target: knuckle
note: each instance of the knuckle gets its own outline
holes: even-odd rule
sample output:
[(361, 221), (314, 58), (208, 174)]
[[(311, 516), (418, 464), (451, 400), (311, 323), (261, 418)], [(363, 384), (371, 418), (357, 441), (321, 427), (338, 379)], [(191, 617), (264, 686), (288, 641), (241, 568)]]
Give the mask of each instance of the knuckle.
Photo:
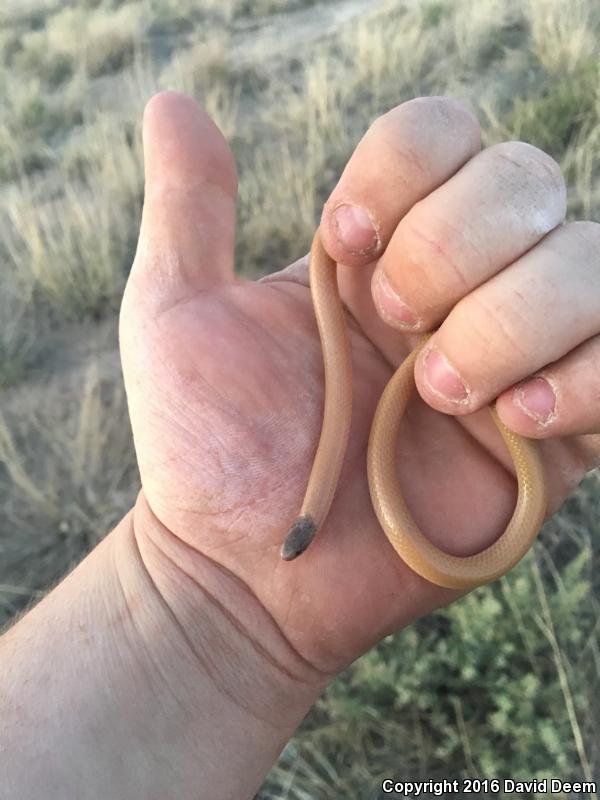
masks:
[(466, 104), (454, 98), (443, 96), (434, 96), (421, 99), (431, 108), (432, 115), (437, 116), (439, 124), (446, 129), (450, 127), (471, 128), (476, 134), (480, 136), (481, 130), (479, 122), (475, 116)]
[(414, 116), (419, 122), (426, 118), (428, 122), (436, 121), (448, 127), (449, 125), (462, 127), (466, 125), (480, 131), (480, 126), (478, 120), (465, 104), (457, 99), (446, 96), (424, 96), (410, 99), (392, 109), (382, 116)]
[(452, 225), (449, 221), (438, 219), (434, 221), (426, 209), (426, 201), (419, 201), (400, 223), (403, 231), (404, 248), (411, 261), (421, 266), (421, 272), (430, 276), (431, 289), (438, 286), (438, 291), (443, 290), (447, 295), (449, 288), (452, 295), (460, 295), (472, 289), (464, 264), (468, 262), (465, 253), (471, 246), (461, 225)]
[(371, 134), (377, 136), (383, 145), (389, 149), (407, 178), (407, 183), (424, 178), (431, 178), (435, 163), (431, 152), (443, 144), (445, 153), (447, 147), (447, 138), (451, 137), (470, 142), (480, 142), (481, 136), (479, 123), (465, 105), (452, 98), (440, 96), (415, 98), (398, 105), (375, 119), (369, 130)]
[(453, 311), (461, 328), (471, 331), (471, 341), (477, 341), (483, 351), (482, 356), (486, 361), (489, 355), (495, 370), (498, 366), (509, 369), (514, 365), (515, 359), (527, 362), (529, 358), (528, 353), (531, 349), (532, 333), (521, 295), (515, 291), (514, 303), (510, 297), (500, 304), (489, 297), (487, 291), (475, 291), (461, 300)]
[(420, 176), (429, 174), (427, 155), (421, 148), (416, 137), (400, 134), (404, 133), (402, 122), (393, 112), (403, 107), (399, 107), (378, 118), (372, 125), (370, 130), (377, 137), (380, 144), (392, 153), (393, 158), (400, 170), (400, 174), (405, 174), (407, 185)]
[(489, 149), (494, 157), (510, 164), (518, 171), (524, 171), (528, 177), (535, 179), (540, 185), (541, 190), (550, 191), (566, 197), (566, 185), (560, 166), (549, 154), (537, 147), (528, 143), (520, 141), (508, 141), (493, 146)]
[(600, 223), (593, 221), (583, 220), (569, 223), (564, 226), (566, 233), (573, 232), (591, 249), (593, 258), (598, 261), (598, 253), (600, 249)]

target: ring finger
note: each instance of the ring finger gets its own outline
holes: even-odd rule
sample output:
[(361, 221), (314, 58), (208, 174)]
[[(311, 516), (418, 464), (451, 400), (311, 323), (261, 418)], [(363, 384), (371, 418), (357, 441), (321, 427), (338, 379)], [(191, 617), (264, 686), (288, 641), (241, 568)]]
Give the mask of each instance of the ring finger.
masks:
[[(600, 428), (600, 406), (590, 398), (596, 398), (600, 390), (597, 368), (599, 359), (600, 307), (600, 226), (591, 222), (568, 223), (555, 230), (527, 253), (459, 301), (419, 355), (415, 364), (415, 380), (420, 393), (431, 406), (448, 413), (468, 414), (479, 409), (504, 393), (498, 402), (498, 410), (507, 425), (527, 436), (593, 432)], [(526, 393), (532, 406), (533, 417), (525, 411)], [(524, 380), (528, 382), (515, 388), (514, 384)]]

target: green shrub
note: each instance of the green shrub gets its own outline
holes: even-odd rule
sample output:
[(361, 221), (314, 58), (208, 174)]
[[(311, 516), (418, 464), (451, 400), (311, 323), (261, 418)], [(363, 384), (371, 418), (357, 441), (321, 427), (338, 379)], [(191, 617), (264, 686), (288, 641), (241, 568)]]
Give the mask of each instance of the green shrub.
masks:
[[(292, 773), (295, 777), (286, 796), (293, 800), (311, 796), (365, 798), (378, 798), (377, 785), (383, 778), (416, 779), (420, 777), (509, 777), (522, 780), (552, 776), (580, 780), (590, 766), (589, 746), (597, 739), (600, 707), (597, 697), (598, 665), (595, 660), (600, 639), (590, 549), (583, 546), (559, 574), (544, 547), (539, 543), (517, 568), (498, 583), (477, 590), (450, 607), (420, 621), (398, 635), (388, 637), (332, 683), (272, 773), (263, 797), (275, 796)], [(309, 793), (313, 786), (320, 787), (317, 796)], [(578, 738), (587, 744), (579, 751)]]
[(581, 131), (600, 123), (596, 98), (596, 92), (600, 77), (599, 63), (596, 59), (587, 62), (575, 73), (556, 80), (548, 79), (541, 92), (536, 92), (525, 98), (517, 97), (505, 123), (507, 132), (513, 137), (530, 142), (547, 151), (557, 159), (561, 156)]

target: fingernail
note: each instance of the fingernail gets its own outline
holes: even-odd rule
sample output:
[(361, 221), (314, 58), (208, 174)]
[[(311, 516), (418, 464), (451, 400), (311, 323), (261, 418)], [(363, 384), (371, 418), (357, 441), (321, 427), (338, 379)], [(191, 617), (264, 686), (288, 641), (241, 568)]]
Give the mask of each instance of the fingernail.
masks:
[(365, 210), (358, 206), (350, 204), (344, 204), (337, 207), (333, 213), (332, 218), (336, 228), (339, 241), (349, 250), (361, 254), (376, 250), (379, 245), (379, 237), (372, 219)]
[(392, 286), (382, 269), (377, 269), (374, 275), (373, 284), (373, 299), (380, 317), (387, 323), (395, 327), (408, 328), (414, 328), (420, 321), (417, 317), (404, 302)]
[(431, 346), (425, 357), (423, 366), (425, 379), (432, 392), (446, 399), (456, 402), (465, 402), (469, 396), (469, 392), (462, 381), (456, 369), (436, 347)]
[(513, 391), (513, 401), (516, 406), (528, 416), (537, 422), (543, 424), (548, 423), (555, 415), (556, 397), (554, 391), (547, 380), (541, 377), (537, 377), (529, 380), (518, 386)]

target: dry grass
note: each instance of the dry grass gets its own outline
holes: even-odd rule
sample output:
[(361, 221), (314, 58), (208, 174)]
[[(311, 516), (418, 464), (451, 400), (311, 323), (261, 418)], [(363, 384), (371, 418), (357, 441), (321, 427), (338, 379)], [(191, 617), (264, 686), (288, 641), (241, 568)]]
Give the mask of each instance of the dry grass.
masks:
[(66, 77), (81, 68), (90, 80), (104, 74), (121, 70), (133, 61), (137, 42), (143, 40), (146, 30), (146, 8), (143, 2), (126, 4), (114, 10), (97, 9), (93, 15), (85, 7), (67, 7), (49, 17), (43, 30), (27, 32), (21, 39), (19, 49), (15, 56), (15, 66), (45, 77), (52, 84), (60, 83)]
[(0, 79), (0, 100), (3, 104), (0, 119), (0, 181), (11, 181), (23, 176), (55, 166), (57, 162), (56, 139), (69, 133), (72, 128), (81, 122), (82, 94), (81, 78), (73, 77), (59, 98), (47, 95), (39, 76), (25, 77), (19, 82)]
[(532, 54), (551, 76), (559, 77), (576, 74), (582, 65), (593, 58), (598, 59), (598, 26), (600, 19), (600, 7), (585, 0), (571, 0), (567, 3), (556, 0), (528, 0), (526, 7), (526, 15), (531, 27), (531, 40)]
[(89, 347), (86, 351), (87, 367), (81, 372), (66, 372), (39, 386), (38, 391), (23, 387), (6, 396), (0, 416), (0, 504), (4, 511), (0, 536), (0, 626), (41, 590), (49, 587), (86, 554), (117, 522), (134, 501), (140, 483), (131, 437), (125, 396), (118, 369), (116, 353), (98, 356)]
[(90, 317), (99, 318), (111, 312), (116, 312), (134, 252), (135, 240), (131, 230), (134, 216), (128, 213), (124, 202), (116, 202), (110, 191), (96, 183), (65, 183), (61, 201), (42, 206), (31, 203), (31, 193), (22, 185), (16, 195), (7, 197), (8, 233), (5, 242), (13, 268), (22, 272), (31, 271), (40, 295), (62, 319)]
[(30, 310), (31, 295), (26, 296), (8, 281), (0, 281), (0, 389), (17, 383), (26, 377), (28, 370), (34, 362), (40, 349), (39, 338), (41, 332), (39, 322)]
[[(76, 523), (84, 525), (99, 540), (106, 532), (107, 518), (98, 507), (102, 503), (104, 512), (113, 502), (115, 491), (123, 487), (124, 478), (131, 470), (134, 463), (126, 409), (125, 395), (121, 387), (113, 385), (114, 369), (104, 366), (108, 374), (102, 375), (99, 361), (93, 358), (85, 371), (80, 397), (67, 397), (64, 386), (56, 385), (49, 390), (48, 402), (42, 406), (21, 395), (22, 407), (28, 411), (27, 418), (11, 419), (0, 417), (0, 455), (6, 470), (6, 478), (1, 485), (4, 491), (9, 484), (17, 488), (24, 503), (36, 507), (65, 530)], [(49, 465), (54, 458), (57, 468), (41, 475), (35, 471), (35, 463), (45, 449)]]
[(512, 18), (516, 17), (518, 13), (513, 4), (508, 3), (503, 0), (460, 0), (460, 8), (451, 16), (451, 24), (453, 37), (459, 62), (463, 69), (472, 70), (482, 66), (482, 60), (494, 54), (496, 49), (503, 39), (503, 30)]

